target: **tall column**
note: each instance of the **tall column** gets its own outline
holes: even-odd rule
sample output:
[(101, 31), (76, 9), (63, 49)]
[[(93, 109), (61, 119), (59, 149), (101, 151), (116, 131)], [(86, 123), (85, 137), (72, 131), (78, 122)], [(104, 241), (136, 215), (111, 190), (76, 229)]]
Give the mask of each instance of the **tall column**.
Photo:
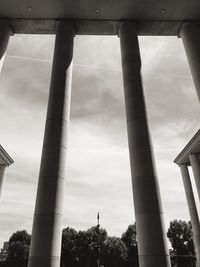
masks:
[(196, 154), (191, 154), (190, 153), (189, 158), (193, 172), (193, 174), (194, 176), (197, 189), (197, 191), (199, 199), (200, 201), (200, 165), (197, 158)]
[(197, 262), (196, 261), (196, 266), (199, 267), (200, 265), (200, 225), (199, 218), (195, 202), (194, 194), (193, 193), (192, 186), (188, 169), (189, 168), (185, 165), (180, 165), (180, 168), (182, 176), (184, 187), (186, 195), (187, 202), (190, 216), (191, 220), (193, 234), (193, 238), (196, 256)]
[(1, 196), (2, 189), (4, 176), (6, 165), (4, 164), (0, 164), (0, 198)]
[(160, 192), (156, 173), (147, 122), (144, 98), (140, 72), (141, 68), (141, 62), (138, 42), (136, 30), (134, 24), (130, 22), (124, 22), (121, 26), (119, 32), (121, 47), (123, 74), (125, 97), (126, 113), (128, 133), (129, 148), (132, 177), (133, 194), (134, 200), (139, 256), (139, 261), (140, 267), (170, 267), (170, 261), (166, 240), (166, 234), (163, 222), (163, 213), (160, 196)]
[(32, 237), (29, 258), (29, 267), (60, 267), (60, 261), (62, 229), (63, 210), (64, 190), (66, 174), (67, 133), (70, 110), (71, 84), (72, 66), (74, 31), (73, 22), (58, 22), (57, 26), (55, 46), (52, 73), (49, 99), (43, 147), (38, 186), (37, 197), (34, 218), (32, 233)]
[(0, 73), (1, 71), (4, 59), (5, 51), (6, 51), (9, 40), (9, 38), (12, 33), (11, 29), (7, 21), (3, 20), (0, 20)]
[(196, 89), (199, 100), (200, 102), (200, 74), (199, 76), (200, 70), (200, 48), (199, 50), (200, 44), (200, 27), (198, 26), (194, 23), (185, 23), (182, 28), (180, 32), (180, 35), (182, 39), (186, 53), (189, 64), (193, 79)]

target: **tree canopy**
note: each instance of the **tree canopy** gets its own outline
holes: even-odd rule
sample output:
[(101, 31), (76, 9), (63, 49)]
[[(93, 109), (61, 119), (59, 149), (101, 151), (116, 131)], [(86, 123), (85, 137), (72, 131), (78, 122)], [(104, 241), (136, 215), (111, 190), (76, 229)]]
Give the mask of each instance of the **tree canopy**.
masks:
[[(63, 229), (62, 236), (61, 263), (61, 267), (97, 267), (98, 265), (106, 267), (138, 267), (138, 252), (136, 228), (136, 224), (128, 226), (127, 230), (122, 234), (121, 238), (117, 237), (109, 237), (106, 230), (98, 225), (90, 228), (86, 231), (76, 231), (75, 229), (68, 227)], [(188, 263), (195, 263), (193, 240), (192, 242), (192, 228), (191, 223), (179, 220), (170, 221), (170, 225), (167, 234), (172, 247), (171, 253), (172, 257), (172, 266), (184, 267), (188, 266)], [(8, 244), (8, 249), (0, 252), (0, 267), (27, 267), (30, 242), (31, 237), (25, 230), (14, 232), (14, 234), (10, 237)], [(152, 242), (156, 242), (153, 239)]]
[(171, 252), (174, 256), (175, 260), (172, 261), (176, 262), (173, 264), (176, 265), (176, 264), (181, 267), (188, 266), (189, 262), (193, 263), (195, 260), (194, 255), (195, 255), (193, 242), (192, 235), (192, 227), (191, 222), (188, 222), (180, 220), (174, 220), (170, 222), (170, 226), (167, 233), (167, 237), (168, 237), (171, 244), (173, 250)]
[(129, 267), (133, 267), (131, 266), (137, 267), (139, 266), (138, 257), (138, 249), (136, 235), (136, 223), (132, 225), (129, 225), (125, 233), (123, 233), (121, 238), (125, 245), (126, 245), (128, 255), (127, 262), (127, 266)]
[(61, 262), (63, 263), (67, 261), (69, 262), (69, 266), (76, 266), (76, 262), (78, 261), (77, 248), (76, 250), (77, 236), (77, 231), (72, 228), (67, 227), (67, 228), (64, 229), (62, 233), (62, 241), (61, 258)]
[(26, 267), (28, 262), (28, 257), (30, 244), (30, 240), (31, 236), (25, 231), (27, 230), (21, 230), (23, 231), (18, 231), (16, 232), (10, 237), (9, 242), (8, 250), (7, 254), (7, 258), (8, 266), (17, 267)]
[(109, 237), (105, 240), (103, 250), (103, 262), (105, 267), (111, 267), (109, 266), (116, 267), (121, 267), (126, 266), (127, 261), (128, 257), (128, 253), (126, 246), (120, 238), (116, 237)]
[(103, 247), (104, 242), (107, 238), (107, 233), (105, 229), (95, 226), (85, 231), (81, 231), (77, 232), (71, 228), (67, 228), (63, 230), (62, 243), (62, 264), (64, 265), (68, 263), (71, 266), (82, 266), (80, 267), (89, 266), (97, 266), (97, 259), (101, 260), (101, 251)]

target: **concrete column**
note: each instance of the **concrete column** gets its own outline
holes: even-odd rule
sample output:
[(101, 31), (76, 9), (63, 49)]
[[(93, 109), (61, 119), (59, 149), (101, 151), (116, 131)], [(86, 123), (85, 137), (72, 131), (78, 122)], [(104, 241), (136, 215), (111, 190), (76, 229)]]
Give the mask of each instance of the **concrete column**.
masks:
[(189, 158), (193, 172), (193, 174), (194, 176), (197, 189), (197, 191), (199, 199), (200, 201), (200, 165), (197, 158), (196, 154), (191, 154), (190, 153)]
[(12, 33), (11, 29), (7, 21), (3, 20), (0, 20), (0, 73), (1, 71), (4, 59), (5, 51), (6, 51), (9, 40), (9, 38)]
[(180, 32), (180, 36), (181, 36), (186, 53), (190, 68), (193, 79), (196, 89), (199, 100), (200, 102), (200, 74), (199, 76), (200, 70), (200, 48), (199, 50), (200, 44), (200, 28), (194, 23), (185, 23), (182, 28)]
[(0, 164), (0, 198), (1, 196), (2, 188), (3, 184), (4, 176), (6, 165), (4, 164)]
[(124, 22), (120, 28), (119, 33), (121, 44), (121, 49), (124, 85), (125, 96), (126, 114), (128, 133), (129, 148), (132, 177), (133, 195), (134, 199), (135, 213), (139, 254), (139, 261), (140, 267), (170, 267), (170, 262), (169, 253), (166, 241), (166, 234), (163, 223), (163, 212), (161, 203), (159, 186), (155, 168), (148, 127), (145, 106), (140, 70), (141, 70), (141, 62), (138, 42), (136, 30), (134, 24), (130, 22)]
[(200, 226), (198, 214), (195, 202), (194, 194), (193, 193), (192, 186), (189, 173), (188, 171), (188, 167), (185, 165), (180, 165), (180, 168), (182, 176), (184, 187), (186, 195), (187, 202), (190, 216), (192, 225), (193, 235), (193, 239), (195, 250), (197, 262), (196, 261), (196, 266), (199, 267), (200, 265)]
[(62, 227), (64, 190), (66, 174), (67, 133), (70, 109), (71, 85), (73, 48), (74, 32), (73, 22), (58, 22), (57, 26), (55, 46), (52, 73), (49, 99), (47, 115), (42, 155), (36, 203), (32, 234), (32, 238), (31, 243), (28, 267), (60, 267), (60, 262)]

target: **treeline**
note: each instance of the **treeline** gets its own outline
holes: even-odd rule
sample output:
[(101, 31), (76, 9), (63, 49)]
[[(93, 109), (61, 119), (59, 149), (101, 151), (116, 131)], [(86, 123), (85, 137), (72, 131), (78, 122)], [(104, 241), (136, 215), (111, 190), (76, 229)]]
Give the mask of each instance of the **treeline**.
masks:
[[(138, 253), (136, 233), (136, 224), (128, 226), (126, 231), (122, 234), (121, 238), (117, 237), (110, 237), (105, 229), (95, 225), (86, 231), (76, 231), (75, 229), (67, 227), (63, 231), (62, 236), (61, 267), (94, 267), (98, 266), (111, 267), (139, 267), (138, 258)], [(170, 224), (167, 234), (172, 247), (170, 251), (172, 266), (184, 267), (195, 266), (194, 247), (193, 247), (191, 223), (179, 220), (173, 220)], [(21, 231), (18, 231), (11, 236), (9, 240), (7, 249), (1, 251), (0, 256), (0, 267), (27, 267), (29, 250), (31, 237), (25, 230)], [(156, 241), (152, 239), (152, 243)]]

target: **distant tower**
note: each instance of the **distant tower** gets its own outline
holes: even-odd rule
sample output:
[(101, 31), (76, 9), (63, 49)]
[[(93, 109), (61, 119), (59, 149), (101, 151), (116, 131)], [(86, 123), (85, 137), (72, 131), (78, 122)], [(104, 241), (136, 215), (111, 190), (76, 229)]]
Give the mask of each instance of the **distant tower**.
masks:
[(100, 226), (99, 221), (100, 220), (99, 211), (97, 214), (97, 226)]
[(3, 181), (5, 170), (5, 168), (10, 166), (14, 161), (13, 160), (4, 149), (0, 144), (0, 196), (1, 198), (1, 193), (2, 189)]

